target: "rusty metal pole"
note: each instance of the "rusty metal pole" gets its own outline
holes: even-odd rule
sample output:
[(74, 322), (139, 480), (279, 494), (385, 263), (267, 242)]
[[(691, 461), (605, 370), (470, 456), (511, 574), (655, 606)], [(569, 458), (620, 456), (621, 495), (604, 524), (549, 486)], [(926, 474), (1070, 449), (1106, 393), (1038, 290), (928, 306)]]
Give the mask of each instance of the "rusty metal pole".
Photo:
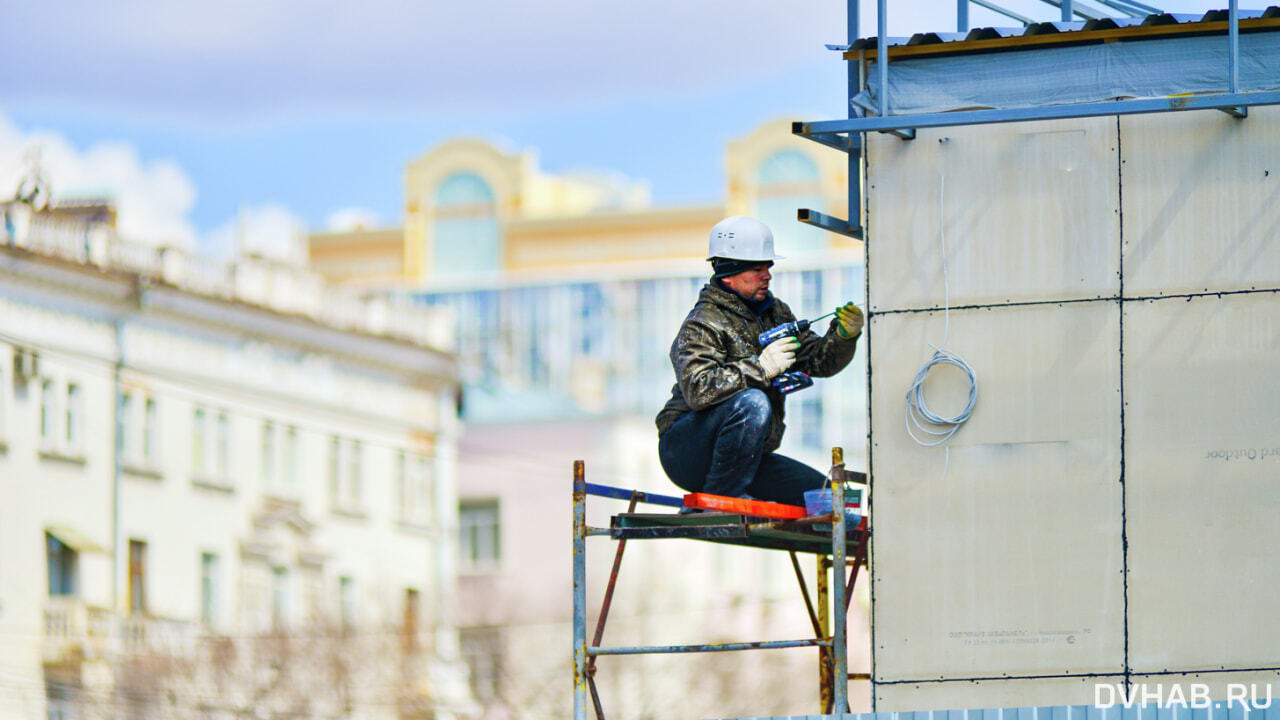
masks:
[(847, 712), (848, 677), (845, 584), (846, 552), (847, 541), (844, 490), (845, 473), (842, 448), (836, 446), (832, 451), (831, 483), (833, 520), (832, 525), (832, 567), (840, 573), (834, 583), (833, 614), (833, 691), (834, 715)]
[(576, 459), (573, 466), (573, 630), (574, 684), (574, 720), (587, 720), (587, 685), (586, 604), (586, 577), (585, 563), (586, 519), (585, 514), (586, 488), (584, 462)]
[[(817, 555), (817, 564), (816, 587), (817, 592), (819, 637), (829, 637), (830, 629), (830, 612), (829, 579), (830, 565), (829, 558), (824, 555)], [(820, 694), (821, 712), (825, 714), (830, 713), (832, 709), (831, 650), (827, 649), (824, 653), (820, 653)]]

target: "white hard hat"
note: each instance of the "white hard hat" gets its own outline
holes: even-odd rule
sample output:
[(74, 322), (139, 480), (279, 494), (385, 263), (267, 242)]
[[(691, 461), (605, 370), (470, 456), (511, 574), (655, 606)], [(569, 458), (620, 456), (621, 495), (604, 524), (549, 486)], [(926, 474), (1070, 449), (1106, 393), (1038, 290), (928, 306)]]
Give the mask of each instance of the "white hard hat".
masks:
[(771, 261), (783, 258), (775, 254), (773, 233), (767, 225), (754, 218), (742, 216), (732, 216), (719, 221), (710, 231), (708, 260), (717, 257), (728, 259), (758, 261)]

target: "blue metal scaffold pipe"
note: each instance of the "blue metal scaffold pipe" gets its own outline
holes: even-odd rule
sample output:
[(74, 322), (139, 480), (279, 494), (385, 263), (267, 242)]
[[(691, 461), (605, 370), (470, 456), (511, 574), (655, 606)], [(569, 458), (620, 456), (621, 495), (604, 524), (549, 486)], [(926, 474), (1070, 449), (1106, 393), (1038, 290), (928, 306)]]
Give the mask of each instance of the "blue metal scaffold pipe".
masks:
[(1237, 0), (1230, 0), (1229, 7), (1229, 39), (1230, 51), (1229, 92), (1234, 94), (1239, 92), (1239, 63), (1238, 22), (1238, 5)]
[(887, 0), (878, 0), (878, 12), (877, 21), (878, 25), (877, 52), (876, 60), (879, 77), (879, 90), (880, 94), (879, 113), (880, 117), (887, 117), (891, 114), (890, 101), (890, 93), (888, 79), (887, 24)]
[(574, 715), (574, 720), (586, 720), (587, 684), (586, 600), (586, 581), (585, 558), (586, 527), (585, 508), (586, 488), (584, 462), (580, 460), (573, 462), (573, 599)]

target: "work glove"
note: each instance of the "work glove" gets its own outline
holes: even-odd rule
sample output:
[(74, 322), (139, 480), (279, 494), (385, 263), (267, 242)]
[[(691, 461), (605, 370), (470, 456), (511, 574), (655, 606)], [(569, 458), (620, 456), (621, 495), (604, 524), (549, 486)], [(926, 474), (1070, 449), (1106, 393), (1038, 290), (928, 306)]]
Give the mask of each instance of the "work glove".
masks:
[(854, 304), (849, 302), (836, 310), (837, 330), (840, 337), (850, 339), (858, 336), (864, 325), (864, 317), (862, 311)]
[(800, 343), (797, 337), (789, 336), (775, 340), (765, 347), (758, 359), (768, 379), (772, 379), (790, 367), (795, 361), (795, 355)]

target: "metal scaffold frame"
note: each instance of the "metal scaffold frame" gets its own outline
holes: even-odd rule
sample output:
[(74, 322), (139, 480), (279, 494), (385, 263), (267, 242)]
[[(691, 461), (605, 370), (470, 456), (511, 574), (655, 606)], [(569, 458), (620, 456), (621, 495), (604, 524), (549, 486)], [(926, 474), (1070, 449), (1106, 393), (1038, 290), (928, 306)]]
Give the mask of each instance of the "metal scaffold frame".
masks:
[[(573, 466), (573, 594), (574, 720), (587, 720), (588, 693), (598, 720), (606, 718), (595, 681), (596, 661), (600, 656), (675, 653), (712, 652), (803, 647), (819, 647), (820, 687), (823, 712), (848, 711), (848, 679), (865, 679), (865, 675), (848, 674), (846, 611), (861, 567), (866, 563), (870, 532), (864, 522), (855, 528), (849, 527), (844, 511), (792, 520), (779, 520), (716, 512), (682, 515), (674, 513), (636, 514), (638, 502), (683, 508), (683, 499), (586, 483), (584, 461), (578, 460)], [(814, 632), (814, 638), (774, 641), (630, 647), (602, 647), (601, 643), (628, 539), (685, 538), (788, 551)], [(587, 642), (586, 601), (586, 538), (593, 536), (607, 536), (617, 540), (617, 548), (591, 643)], [(610, 528), (589, 527), (586, 521), (586, 499), (588, 495), (629, 500), (628, 512), (612, 516)], [(833, 448), (829, 475), (833, 508), (845, 508), (845, 483), (855, 474), (845, 472), (842, 448)], [(807, 552), (818, 555), (817, 607), (815, 611), (796, 553)], [(852, 558), (852, 569), (844, 580), (830, 584), (827, 573), (832, 569), (848, 567)], [(816, 527), (828, 525), (830, 533)]]
[[(1141, 114), (1195, 110), (1217, 110), (1242, 120), (1248, 116), (1248, 107), (1280, 104), (1280, 90), (1239, 91), (1240, 60), (1238, 0), (1230, 0), (1226, 21), (1213, 24), (1225, 32), (1229, 60), (1227, 87), (1220, 93), (1012, 108), (981, 109), (894, 115), (892, 109), (888, 78), (891, 59), (887, 35), (887, 0), (877, 0), (877, 34), (874, 52), (852, 50), (859, 37), (859, 0), (847, 0), (847, 45), (827, 47), (843, 51), (847, 66), (847, 99), (861, 92), (868, 65), (874, 58), (881, 96), (878, 115), (858, 116), (851, 107), (847, 119), (792, 123), (793, 134), (847, 153), (849, 178), (848, 219), (835, 218), (811, 209), (799, 209), (797, 220), (829, 231), (861, 239), (861, 156), (865, 132), (891, 133), (904, 140), (915, 139), (916, 129), (1058, 119)], [(968, 7), (971, 2), (1029, 25), (1032, 21), (986, 0), (957, 0), (957, 30), (967, 32), (969, 24)], [(1130, 17), (1158, 9), (1130, 0), (1098, 0)], [(1093, 18), (1095, 14), (1085, 11), (1071, 0), (1043, 0), (1060, 8), (1063, 23), (1077, 17)]]

